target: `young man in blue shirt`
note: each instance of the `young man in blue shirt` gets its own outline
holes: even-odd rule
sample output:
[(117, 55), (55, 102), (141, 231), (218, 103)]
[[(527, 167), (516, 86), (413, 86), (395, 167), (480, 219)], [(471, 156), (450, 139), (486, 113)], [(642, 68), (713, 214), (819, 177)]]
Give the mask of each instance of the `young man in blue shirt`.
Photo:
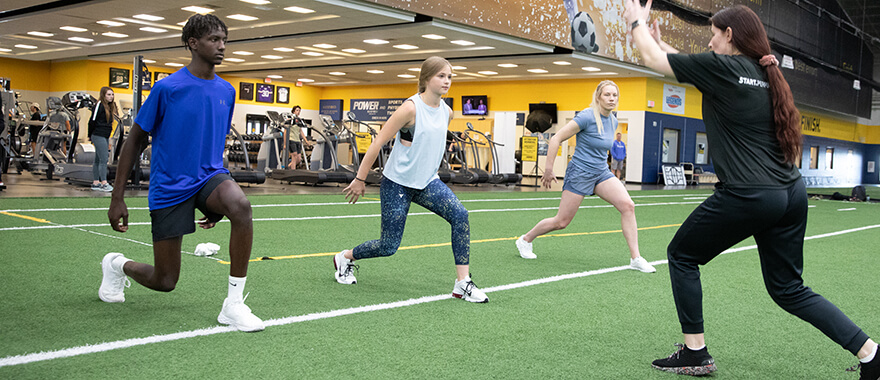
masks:
[(626, 148), (625, 143), (621, 141), (622, 136), (621, 133), (616, 133), (616, 139), (612, 143), (611, 153), (612, 157), (611, 164), (611, 169), (617, 179), (621, 179), (621, 175), (623, 167), (623, 163), (626, 156)]
[(125, 185), (137, 156), (141, 153), (152, 134), (152, 149), (149, 200), (153, 239), (154, 265), (135, 262), (118, 253), (108, 253), (102, 261), (103, 277), (98, 296), (105, 302), (125, 302), (123, 291), (129, 277), (150, 289), (167, 292), (174, 289), (179, 277), (181, 261), (181, 244), (183, 235), (195, 232), (195, 208), (205, 215), (199, 222), (201, 229), (211, 228), (225, 216), (232, 222), (229, 249), (231, 260), (228, 294), (218, 317), (218, 322), (249, 332), (264, 330), (264, 324), (244, 303), (243, 290), (252, 246), (253, 230), (251, 205), (245, 195), (222, 165), (222, 154), (234, 107), (235, 89), (215, 74), (215, 66), (223, 62), (228, 28), (214, 15), (193, 15), (183, 28), (182, 41), (193, 57), (189, 65), (155, 84), (149, 97), (139, 112), (121, 153), (108, 218), (114, 230), (125, 233), (128, 228), (128, 213), (124, 198)]

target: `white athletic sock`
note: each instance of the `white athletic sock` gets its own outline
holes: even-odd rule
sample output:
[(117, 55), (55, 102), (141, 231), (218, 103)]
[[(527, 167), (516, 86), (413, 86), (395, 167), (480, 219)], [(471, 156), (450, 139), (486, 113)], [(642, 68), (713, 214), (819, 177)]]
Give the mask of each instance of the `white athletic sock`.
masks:
[(694, 348), (688, 347), (689, 350), (695, 351), (699, 351), (706, 347), (705, 343), (704, 345), (703, 345), (698, 348)]
[(243, 292), (246, 280), (246, 277), (237, 277), (229, 276), (228, 296), (226, 297), (232, 300), (242, 300), (243, 296)]
[(123, 267), (126, 262), (133, 261), (132, 259), (129, 259), (123, 256), (118, 256), (112, 260), (110, 264), (112, 268), (117, 269), (124, 272)]
[(860, 362), (863, 363), (868, 363), (873, 360), (878, 350), (878, 345), (875, 345), (872, 351), (869, 355), (864, 358), (860, 359)]

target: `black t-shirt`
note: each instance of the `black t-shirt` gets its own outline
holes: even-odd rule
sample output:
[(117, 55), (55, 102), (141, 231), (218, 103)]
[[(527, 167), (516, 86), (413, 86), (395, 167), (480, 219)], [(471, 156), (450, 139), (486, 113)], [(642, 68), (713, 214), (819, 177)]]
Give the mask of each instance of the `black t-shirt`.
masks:
[(702, 103), (703, 119), (706, 126), (710, 157), (720, 181), (728, 187), (775, 188), (787, 187), (800, 178), (800, 171), (793, 165), (786, 162), (776, 134), (771, 97), (765, 70), (753, 59), (740, 55), (720, 55), (713, 52), (696, 54), (668, 54), (668, 61), (678, 81), (693, 84), (703, 94)]

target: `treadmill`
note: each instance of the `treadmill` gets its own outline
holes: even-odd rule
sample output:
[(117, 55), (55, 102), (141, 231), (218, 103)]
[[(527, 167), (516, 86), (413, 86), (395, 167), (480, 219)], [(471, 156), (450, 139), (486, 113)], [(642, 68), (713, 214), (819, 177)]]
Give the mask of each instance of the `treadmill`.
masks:
[[(469, 131), (479, 134), (485, 138), (490, 146), (490, 153), (492, 157), (492, 170), (489, 176), (489, 182), (495, 184), (516, 184), (522, 180), (522, 175), (518, 173), (500, 173), (499, 168), (499, 160), (497, 156), (496, 146), (504, 146), (504, 145), (496, 142), (491, 139), (485, 134), (474, 129), (470, 122), (466, 124)], [(479, 159), (476, 158), (477, 163), (479, 166)]]
[[(314, 185), (325, 183), (349, 183), (354, 180), (355, 173), (344, 168), (338, 162), (336, 151), (333, 143), (340, 139), (337, 125), (326, 115), (320, 115), (326, 134), (316, 128), (303, 124), (306, 128), (318, 134), (324, 141), (324, 149), (330, 149), (331, 165), (329, 169), (312, 170), (287, 168), (272, 170), (271, 174), (271, 178), (289, 183), (298, 182)], [(286, 143), (284, 151), (287, 152)]]

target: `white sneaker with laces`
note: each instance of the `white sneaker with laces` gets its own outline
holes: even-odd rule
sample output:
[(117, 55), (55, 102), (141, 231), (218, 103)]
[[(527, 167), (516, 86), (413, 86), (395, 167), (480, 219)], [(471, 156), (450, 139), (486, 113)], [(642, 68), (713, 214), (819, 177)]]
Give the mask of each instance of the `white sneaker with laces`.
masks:
[(222, 309), (217, 319), (219, 323), (233, 327), (240, 331), (247, 332), (256, 332), (264, 330), (265, 326), (262, 320), (254, 315), (249, 307), (243, 303), (247, 296), (239, 300), (233, 300), (227, 297), (224, 301)]
[(92, 184), (91, 186), (91, 190), (94, 191), (103, 191), (103, 186), (100, 184)]
[(344, 257), (345, 250), (334, 256), (334, 265), (336, 270), (335, 275), (336, 280), (341, 284), (356, 284), (357, 282), (352, 270), (359, 268), (356, 265), (352, 264), (352, 261)]
[(113, 186), (108, 183), (106, 184), (101, 185), (101, 191), (106, 192), (112, 192), (114, 188), (113, 187)]
[(518, 249), (520, 256), (525, 259), (535, 259), (538, 257), (533, 253), (532, 246), (532, 242), (526, 242), (521, 235), (516, 241), (516, 246)]
[(130, 282), (121, 267), (115, 269), (112, 264), (113, 260), (119, 257), (125, 257), (120, 253), (107, 253), (101, 262), (102, 268), (103, 276), (101, 285), (99, 289), (99, 297), (102, 301), (110, 303), (120, 303), (125, 301), (124, 292), (124, 287), (130, 287)]
[(630, 265), (631, 269), (638, 270), (645, 273), (653, 273), (657, 270), (647, 262), (643, 257), (640, 256), (634, 259), (631, 259), (631, 263)]
[(452, 293), (453, 297), (465, 300), (466, 301), (476, 303), (487, 303), (489, 300), (486, 294), (477, 287), (468, 275), (463, 280), (455, 282), (454, 288)]

